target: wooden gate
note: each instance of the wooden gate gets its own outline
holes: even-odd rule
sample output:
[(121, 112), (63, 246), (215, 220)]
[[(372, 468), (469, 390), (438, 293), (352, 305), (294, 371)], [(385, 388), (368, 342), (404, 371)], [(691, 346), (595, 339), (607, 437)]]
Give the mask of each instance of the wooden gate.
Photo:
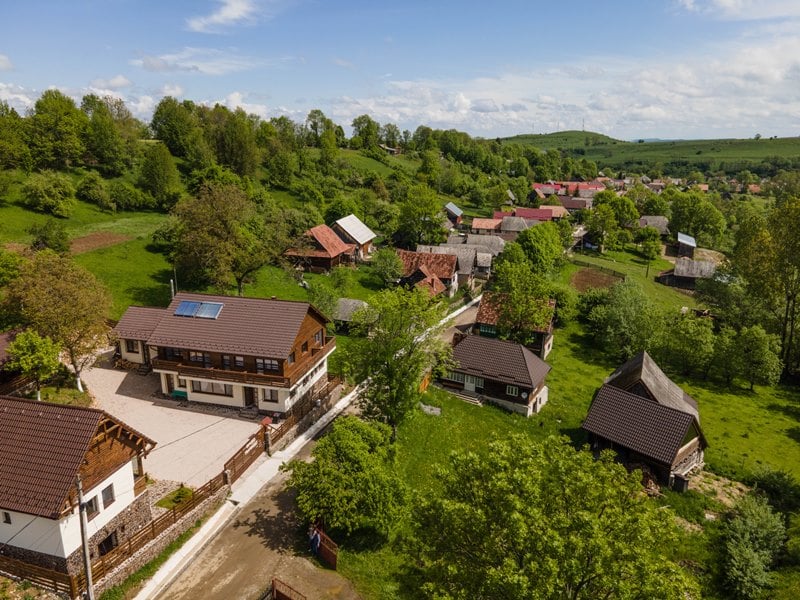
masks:
[(265, 427), (262, 425), (257, 432), (250, 436), (244, 446), (239, 450), (225, 463), (224, 468), (229, 474), (229, 484), (234, 483), (259, 456), (265, 452)]

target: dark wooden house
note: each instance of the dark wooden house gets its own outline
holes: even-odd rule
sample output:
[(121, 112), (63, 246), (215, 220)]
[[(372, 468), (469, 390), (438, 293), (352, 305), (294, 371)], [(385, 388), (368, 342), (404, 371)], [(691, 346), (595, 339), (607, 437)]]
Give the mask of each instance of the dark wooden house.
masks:
[(290, 248), (284, 254), (292, 260), (300, 267), (316, 272), (327, 271), (341, 264), (348, 264), (354, 261), (356, 250), (355, 244), (345, 243), (336, 233), (333, 229), (323, 224), (314, 227), (305, 232), (304, 238), (308, 245), (297, 248)]

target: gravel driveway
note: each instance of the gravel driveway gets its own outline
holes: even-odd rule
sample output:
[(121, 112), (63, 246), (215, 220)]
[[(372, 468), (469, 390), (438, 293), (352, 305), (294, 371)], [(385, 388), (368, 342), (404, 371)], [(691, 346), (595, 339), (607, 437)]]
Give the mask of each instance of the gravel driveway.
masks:
[(145, 460), (144, 466), (148, 474), (155, 479), (181, 482), (193, 486), (201, 485), (220, 472), (224, 464), (259, 427), (258, 420), (237, 419), (236, 413), (228, 409), (203, 412), (178, 407), (176, 401), (161, 399), (158, 377), (154, 374), (142, 376), (133, 371), (114, 369), (110, 364), (111, 353), (107, 352), (101, 356), (93, 368), (85, 370), (81, 377), (95, 398), (97, 406), (157, 442), (156, 447)]

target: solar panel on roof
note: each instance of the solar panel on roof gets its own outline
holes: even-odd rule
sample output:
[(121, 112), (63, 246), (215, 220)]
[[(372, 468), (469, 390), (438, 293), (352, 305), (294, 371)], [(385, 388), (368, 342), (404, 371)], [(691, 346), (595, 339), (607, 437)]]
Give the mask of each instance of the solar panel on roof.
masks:
[(202, 302), (199, 308), (194, 316), (199, 318), (216, 319), (218, 316), (223, 306), (223, 303), (209, 302)]
[(174, 313), (176, 316), (191, 317), (195, 316), (202, 303), (193, 301), (181, 301), (178, 306)]

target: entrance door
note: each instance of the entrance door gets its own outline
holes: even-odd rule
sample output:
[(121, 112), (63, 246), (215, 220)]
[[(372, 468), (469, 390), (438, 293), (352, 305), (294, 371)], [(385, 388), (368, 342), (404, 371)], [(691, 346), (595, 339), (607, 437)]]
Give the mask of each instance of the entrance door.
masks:
[(148, 365), (150, 364), (150, 357), (149, 346), (143, 340), (139, 343), (142, 344), (143, 356), (143, 364)]
[(245, 386), (244, 389), (244, 395), (245, 407), (251, 407), (255, 406), (255, 388)]
[(476, 385), (476, 377), (469, 375), (465, 375), (464, 389), (465, 391), (474, 392), (476, 388), (475, 383)]

